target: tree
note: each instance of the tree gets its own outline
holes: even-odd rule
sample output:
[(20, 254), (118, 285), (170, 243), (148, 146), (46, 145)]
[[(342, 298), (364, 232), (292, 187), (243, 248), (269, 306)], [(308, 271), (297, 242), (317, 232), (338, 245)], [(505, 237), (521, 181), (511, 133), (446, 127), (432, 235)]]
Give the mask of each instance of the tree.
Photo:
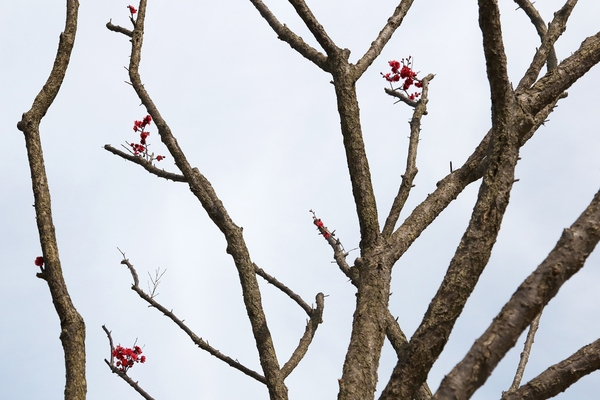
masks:
[[(383, 382), (381, 398), (429, 398), (429, 391), (424, 382), (450, 336), (454, 326), (490, 258), (515, 182), (515, 170), (520, 152), (571, 86), (600, 60), (600, 34), (588, 37), (574, 53), (558, 63), (552, 47), (562, 32), (576, 2), (567, 1), (546, 29), (529, 2), (517, 1), (534, 23), (543, 41), (530, 66), (514, 89), (509, 78), (497, 3), (491, 0), (479, 1), (479, 18), (492, 107), (490, 132), (477, 134), (481, 141), (462, 167), (450, 165), (450, 173), (424, 185), (430, 193), (398, 224), (398, 219), (407, 196), (415, 197), (416, 152), (423, 118), (435, 118), (433, 111), (427, 114), (428, 84), (435, 88), (434, 75), (418, 74), (424, 90), (418, 103), (399, 90), (386, 90), (413, 108), (412, 114), (407, 167), (389, 214), (381, 205), (377, 206), (372, 174), (367, 159), (355, 84), (375, 61), (413, 3), (403, 0), (369, 49), (350, 63), (350, 53), (328, 35), (325, 20), (322, 27), (302, 0), (289, 1), (318, 43), (310, 46), (277, 20), (261, 1), (251, 1), (278, 36), (329, 75), (334, 87), (360, 237), (358, 259), (341, 245), (350, 246), (340, 232), (333, 236), (333, 223), (315, 206), (315, 224), (334, 252), (335, 261), (357, 291), (355, 312), (337, 398), (373, 398), (378, 378)], [(234, 259), (259, 356), (261, 371), (272, 398), (287, 398), (287, 389), (283, 381), (294, 363), (283, 366), (285, 356), (276, 357), (272, 338), (267, 330), (257, 275), (264, 275), (255, 263), (245, 233), (230, 215), (206, 178), (187, 159), (140, 78), (139, 65), (147, 2), (142, 1), (132, 18), (134, 31), (110, 23), (108, 28), (133, 38), (128, 78), (151, 118), (179, 171), (174, 175), (166, 175), (139, 155), (129, 155), (109, 145), (104, 148), (140, 165), (156, 175), (187, 183), (227, 242), (227, 251)], [(556, 246), (515, 293), (489, 327), (477, 341), (442, 383), (434, 398), (469, 398), (568, 278), (580, 269), (599, 238), (597, 194), (574, 224), (564, 232)], [(409, 343), (400, 329), (402, 318), (396, 319), (390, 306), (392, 269), (417, 239), (469, 184), (481, 181), (471, 218), (463, 233), (443, 281)], [(49, 237), (51, 224), (44, 219), (49, 213), (49, 191), (42, 186), (46, 179), (40, 176), (41, 146), (37, 141), (37, 128), (63, 80), (52, 75), (48, 85), (55, 90), (43, 90), (31, 111), (25, 114), (17, 127), (25, 133), (34, 184), (38, 225), (46, 264), (39, 276), (47, 280), (65, 332), (78, 335), (62, 334), (68, 370), (74, 373), (67, 381), (66, 398), (83, 398), (85, 389), (82, 321), (68, 304), (60, 305), (65, 293), (55, 239)], [(68, 17), (58, 54), (66, 61), (55, 65), (65, 70), (75, 30), (77, 2), (67, 2)], [(385, 374), (379, 373), (382, 347), (387, 336), (397, 359), (389, 383)], [(323, 295), (317, 295), (315, 308), (301, 303), (309, 316), (307, 341), (313, 336), (323, 311)], [(581, 372), (583, 376), (598, 368), (598, 342), (593, 342), (582, 358)], [(560, 383), (533, 398), (548, 398), (578, 379), (541, 375), (543, 381)], [(289, 228), (281, 226), (258, 236), (262, 240), (273, 240)], [(531, 389), (526, 384), (516, 392), (504, 395), (511, 399)], [(235, 79), (240, 66), (235, 59), (231, 79)], [(568, 368), (560, 364), (557, 373), (568, 373)], [(261, 220), (278, 219), (263, 213)], [(135, 212), (130, 218), (135, 222), (141, 217)], [(326, 157), (317, 145), (314, 153)], [(55, 274), (60, 289), (53, 289)], [(294, 74), (283, 75), (281, 79), (290, 80)], [(208, 342), (195, 343), (208, 349)], [(412, 71), (418, 67), (405, 61)], [(130, 260), (123, 261), (134, 272)], [(143, 296), (137, 282), (133, 287)], [(549, 71), (539, 74), (545, 64)], [(403, 103), (386, 113), (395, 112)], [(315, 189), (314, 197), (323, 196)]]

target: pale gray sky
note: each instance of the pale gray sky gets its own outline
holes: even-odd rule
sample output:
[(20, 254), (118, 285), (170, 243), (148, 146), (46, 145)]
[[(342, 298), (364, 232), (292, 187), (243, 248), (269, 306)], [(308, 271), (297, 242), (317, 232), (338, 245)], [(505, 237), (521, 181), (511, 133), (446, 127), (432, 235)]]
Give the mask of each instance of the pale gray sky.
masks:
[[(183, 332), (130, 291), (131, 279), (116, 248), (123, 249), (140, 274), (166, 268), (158, 299), (219, 350), (255, 369), (260, 369), (241, 297), (237, 275), (222, 238), (184, 184), (161, 180), (101, 149), (105, 143), (116, 146), (137, 139), (131, 124), (146, 115), (127, 80), (129, 40), (104, 28), (107, 21), (128, 26), (128, 3), (109, 0), (81, 3), (78, 35), (64, 85), (41, 127), (62, 264), (74, 303), (87, 322), (88, 399), (139, 399), (138, 395), (109, 371), (103, 360), (110, 352), (101, 324), (107, 324), (116, 342), (129, 346), (137, 339), (149, 361), (128, 373), (157, 399), (267, 399), (265, 387), (196, 348)], [(335, 399), (349, 337), (355, 290), (331, 262), (331, 250), (312, 226), (311, 207), (350, 249), (357, 246), (359, 237), (330, 77), (280, 41), (248, 1), (201, 1), (176, 3), (159, 0), (149, 3), (141, 71), (144, 83), (190, 159), (211, 181), (236, 223), (242, 226), (254, 261), (311, 302), (319, 291), (326, 293), (324, 320), (305, 359), (287, 380), (291, 399)], [(15, 125), (48, 77), (64, 21), (64, 3), (39, 1), (3, 2), (0, 17), (0, 52), (3, 60), (0, 78), (0, 130), (3, 142), (0, 207), (0, 394), (6, 400), (62, 398), (64, 373), (57, 318), (45, 283), (35, 277), (34, 257), (40, 255), (24, 141)], [(404, 168), (411, 110), (384, 94), (387, 61), (413, 55), (417, 72), (437, 74), (430, 87), (429, 115), (423, 118), (417, 177), (407, 210), (419, 203), (448, 171), (449, 160), (459, 167), (490, 126), (489, 97), (475, 1), (417, 0), (396, 35), (358, 84), (365, 137), (381, 218), (385, 218)], [(433, 389), (462, 357), (520, 283), (543, 260), (562, 232), (580, 213), (600, 186), (600, 137), (597, 119), (600, 70), (595, 66), (563, 99), (549, 121), (523, 149), (511, 202), (491, 262), (457, 324), (444, 353), (431, 371), (429, 383)], [(408, 336), (415, 330), (446, 269), (468, 221), (479, 183), (464, 192), (398, 262), (394, 276), (391, 307)], [(568, 282), (544, 313), (525, 379), (532, 377), (600, 336), (599, 257), (593, 253), (583, 271)], [(354, 61), (365, 51), (396, 6), (397, 1), (307, 1), (337, 44), (351, 49)], [(304, 330), (305, 315), (293, 302), (265, 284), (263, 297), (280, 362), (286, 361)], [(516, 85), (540, 42), (533, 27), (512, 1), (501, 2), (511, 78)], [(556, 46), (559, 60), (566, 57), (599, 28), (600, 4), (587, 0), (575, 7), (567, 30)], [(520, 349), (515, 347), (473, 399), (497, 398), (510, 385)], [(275, 0), (266, 2), (280, 19), (311, 44), (315, 43), (289, 4)], [(593, 398), (600, 389), (597, 375), (586, 377), (558, 399)], [(396, 358), (387, 343), (381, 363), (380, 384), (386, 383)], [(546, 21), (563, 4), (560, 0), (536, 2)], [(166, 153), (152, 124), (149, 140), (155, 152)], [(170, 156), (160, 166), (175, 172)]]

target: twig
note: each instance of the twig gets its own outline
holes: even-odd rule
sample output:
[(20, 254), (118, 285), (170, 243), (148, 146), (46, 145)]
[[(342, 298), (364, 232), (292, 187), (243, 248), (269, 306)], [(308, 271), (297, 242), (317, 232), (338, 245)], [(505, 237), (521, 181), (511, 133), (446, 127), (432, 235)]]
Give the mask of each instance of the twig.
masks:
[(513, 391), (519, 388), (529, 357), (534, 341), (535, 335), (538, 328), (542, 313), (542, 310), (535, 318), (531, 323), (527, 337), (525, 342), (523, 351), (522, 351), (520, 356), (520, 360), (514, 379), (509, 391)]
[(412, 107), (416, 107), (418, 103), (418, 100), (412, 100), (407, 96), (405, 94), (398, 90), (391, 89), (386, 87), (387, 88), (384, 88), (385, 93), (393, 97), (395, 97), (399, 99), (399, 100)]
[(308, 315), (310, 317), (314, 311), (312, 307), (307, 304), (301, 297), (285, 285), (279, 281), (274, 277), (270, 275), (253, 263), (255, 268), (256, 274), (260, 276), (268, 282), (279, 289), (287, 295), (299, 305)]
[(114, 32), (121, 33), (129, 37), (133, 37), (133, 32), (130, 30), (120, 26), (112, 24), (112, 20), (110, 20), (106, 25), (107, 29), (108, 29)]
[[(550, 22), (549, 27), (542, 37), (540, 33), (542, 45), (537, 50), (529, 67), (518, 85), (517, 90), (519, 92), (529, 89), (536, 80), (540, 72), (543, 65), (548, 61), (548, 72), (556, 69), (557, 65), (556, 56), (554, 52), (554, 44), (566, 29), (566, 23), (573, 9), (577, 3), (577, 0), (567, 0), (563, 7), (555, 13), (552, 21)], [(526, 14), (530, 12), (534, 15), (531, 10), (534, 6), (528, 7), (523, 0), (519, 1), (515, 0), (518, 4), (523, 3)], [(549, 60), (553, 54), (555, 60)], [(544, 25), (542, 20), (541, 25)]]
[(148, 283), (151, 298), (155, 298), (158, 294), (156, 291), (160, 282), (160, 280), (164, 275), (166, 272), (166, 268), (161, 274), (160, 272), (160, 268), (159, 268), (155, 271), (155, 275), (154, 278), (153, 278), (148, 271), (148, 275), (153, 286), (151, 290), (149, 285)]
[[(342, 244), (339, 239), (335, 238), (335, 232), (329, 232), (326, 226), (322, 225), (324, 226), (318, 228), (323, 236), (332, 248), (334, 252), (334, 259), (340, 269), (356, 286), (357, 284), (358, 275), (354, 269), (350, 267), (345, 258), (349, 255), (349, 252), (346, 252)], [(320, 221), (313, 210), (309, 210), (313, 215), (313, 221)]]
[[(537, 10), (529, 0), (514, 0), (530, 19), (532, 23), (536, 29), (542, 42), (547, 32), (547, 28), (546, 24), (541, 16)], [(552, 45), (546, 62), (548, 71), (555, 69), (558, 63), (554, 47)]]
[(114, 358), (113, 354), (114, 348), (111, 332), (107, 329), (105, 325), (102, 325), (102, 328), (105, 332), (108, 338), (110, 347), (110, 352), (111, 356), (110, 359), (110, 363), (106, 358), (104, 360), (114, 374), (116, 374), (125, 381), (135, 390), (143, 397), (147, 400), (155, 400), (150, 395), (139, 386), (138, 382), (133, 381), (125, 372), (120, 371), (120, 369), (114, 365)]
[(502, 400), (543, 399), (551, 398), (563, 392), (569, 387), (583, 377), (591, 373), (600, 369), (600, 338), (590, 344), (583, 347), (571, 356), (564, 360), (550, 367), (516, 391), (503, 393)]
[(156, 167), (150, 162), (141, 157), (126, 153), (122, 151), (115, 148), (108, 144), (104, 145), (104, 149), (118, 156), (141, 166), (149, 172), (157, 176), (165, 179), (174, 181), (179, 182), (187, 182), (187, 179), (183, 175), (172, 173)]

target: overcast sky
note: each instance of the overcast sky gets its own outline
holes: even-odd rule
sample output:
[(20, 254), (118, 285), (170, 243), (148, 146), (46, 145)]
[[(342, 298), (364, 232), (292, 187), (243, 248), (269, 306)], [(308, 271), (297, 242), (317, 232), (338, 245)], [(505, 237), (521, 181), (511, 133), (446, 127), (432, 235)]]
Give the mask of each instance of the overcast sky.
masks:
[[(120, 247), (137, 269), (142, 281), (157, 268), (166, 269), (157, 298), (218, 350), (259, 371), (259, 365), (234, 266), (225, 249), (225, 242), (185, 184), (162, 180), (102, 149), (108, 143), (116, 147), (137, 139), (131, 124), (147, 115), (128, 83), (129, 39), (104, 28), (108, 21), (128, 27), (127, 3), (108, 0), (81, 3), (76, 43), (63, 88), (40, 126), (62, 265), (71, 296), (87, 325), (88, 399), (141, 398), (103, 364), (110, 348), (101, 327), (105, 323), (117, 344), (143, 346), (148, 361), (128, 373), (157, 399), (267, 399), (267, 388), (196, 348), (186, 335), (130, 291), (131, 277), (121, 262)], [(327, 294), (323, 322), (305, 359), (287, 380), (291, 399), (335, 399), (350, 334), (355, 289), (332, 262), (331, 250), (315, 229), (308, 209), (314, 209), (348, 249), (357, 247), (359, 239), (331, 78), (282, 42), (247, 0), (170, 2), (158, 0), (148, 4), (141, 72), (145, 85), (193, 165), (209, 178), (237, 225), (242, 226), (254, 262), (292, 288), (311, 304), (319, 291)], [(64, 371), (59, 325), (45, 282), (35, 277), (34, 257), (41, 255), (23, 137), (15, 127), (48, 77), (64, 22), (65, 4), (38, 0), (3, 2), (0, 17), (0, 130), (3, 142), (0, 207), (0, 394), (5, 399), (57, 399), (63, 397)], [(412, 55), (418, 75), (437, 74), (430, 86), (429, 114), (423, 118), (416, 184), (406, 207), (411, 211), (449, 171), (449, 161), (459, 167), (490, 127), (490, 102), (475, 1), (417, 0), (386, 49), (358, 83), (363, 128), (381, 219), (386, 216), (404, 170), (411, 110), (386, 95), (380, 72), (388, 72), (387, 61)], [(512, 197), (491, 261), (453, 332), (446, 349), (430, 373), (429, 383), (433, 390), (479, 336), (525, 277), (544, 259), (564, 229), (576, 219), (600, 187), (600, 133), (598, 125), (600, 70), (597, 66), (571, 88), (549, 120), (523, 148)], [(479, 182), (468, 188), (417, 241), (396, 266), (390, 308), (409, 337), (414, 332), (438, 286), (468, 222)], [(600, 257), (593, 253), (582, 272), (571, 279), (544, 312), (524, 380), (528, 380), (600, 336)], [(336, 44), (352, 50), (351, 62), (361, 57), (396, 6), (398, 1), (307, 1)], [(304, 330), (306, 315), (292, 301), (265, 284), (262, 296), (280, 363), (286, 362)], [(516, 86), (539, 43), (534, 27), (512, 1), (500, 0), (510, 76)], [(585, 38), (599, 31), (600, 3), (582, 0), (571, 16), (568, 28), (556, 47), (559, 60), (569, 56)], [(510, 385), (519, 355), (519, 347), (512, 350), (473, 399), (498, 398)], [(287, 1), (266, 1), (280, 21), (317, 46)], [(594, 398), (600, 390), (598, 375), (586, 377), (557, 399)], [(397, 360), (386, 342), (380, 370), (380, 391)], [(536, 3), (547, 22), (563, 1), (547, 0)], [(154, 152), (167, 153), (151, 124), (149, 141)], [(175, 173), (171, 156), (159, 165)]]

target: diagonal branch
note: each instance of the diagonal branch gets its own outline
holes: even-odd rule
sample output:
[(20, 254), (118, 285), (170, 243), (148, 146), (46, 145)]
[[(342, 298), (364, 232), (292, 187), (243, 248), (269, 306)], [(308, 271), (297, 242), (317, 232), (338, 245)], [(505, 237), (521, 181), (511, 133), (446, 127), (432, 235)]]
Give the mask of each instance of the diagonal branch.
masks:
[(541, 400), (551, 398), (559, 394), (583, 377), (591, 373), (600, 369), (600, 338), (590, 344), (583, 347), (571, 356), (557, 364), (550, 367), (545, 371), (514, 392), (503, 393), (502, 400)]
[(521, 352), (520, 359), (516, 373), (513, 382), (509, 388), (509, 392), (518, 389), (520, 385), (526, 366), (528, 362), (532, 346), (533, 346), (535, 335), (539, 327), (539, 323), (543, 312), (540, 312), (531, 323), (529, 329), (525, 343), (523, 351)]
[(390, 237), (413, 186), (413, 182), (418, 172), (416, 165), (417, 150), (419, 141), (419, 137), (421, 126), (421, 120), (422, 116), (427, 114), (428, 92), (429, 81), (435, 76), (430, 73), (421, 81), (423, 85), (421, 98), (417, 103), (410, 122), (411, 132), (407, 157), (406, 170), (402, 177), (402, 181), (397, 195), (393, 203), (389, 214), (386, 220), (382, 233), (383, 237)]
[(521, 334), (547, 303), (556, 295), (563, 284), (583, 267), (585, 261), (600, 240), (600, 190), (589, 205), (571, 227), (565, 230), (554, 248), (536, 270), (523, 282), (486, 331), (475, 343), (465, 357), (443, 380), (434, 399), (452, 398), (468, 399), (475, 390), (482, 385), (502, 358), (515, 344)]
[[(298, 304), (308, 315), (310, 317), (313, 312), (313, 308), (304, 301), (299, 295), (294, 292), (288, 287), (279, 281), (274, 277), (270, 275), (260, 268), (255, 264), (252, 264), (254, 265), (256, 274), (260, 276), (268, 282), (279, 289)], [(320, 292), (317, 296), (322, 295)]]
[[(537, 10), (529, 0), (514, 0), (530, 19), (536, 30), (542, 42), (545, 37), (547, 32), (547, 28), (545, 23), (543, 19)], [(558, 62), (555, 50), (551, 45), (546, 62), (548, 71), (554, 69), (558, 64)]]
[(307, 59), (311, 61), (324, 71), (329, 72), (329, 67), (327, 63), (327, 57), (323, 54), (306, 43), (301, 37), (297, 35), (286, 26), (280, 23), (274, 15), (261, 0), (250, 0), (251, 2), (275, 32), (280, 40), (284, 41), (290, 45), (295, 50)]
[(183, 321), (176, 317), (174, 313), (163, 306), (142, 290), (139, 286), (139, 282), (137, 273), (132, 264), (125, 257), (123, 253), (124, 258), (121, 262), (121, 264), (126, 265), (130, 271), (134, 282), (131, 288), (133, 290), (144, 300), (174, 322), (179, 328), (183, 330), (198, 347), (224, 362), (230, 366), (238, 370), (262, 383), (266, 385), (266, 381), (264, 377), (256, 372), (246, 367), (237, 361), (223, 354), (218, 350), (211, 346), (205, 341), (194, 333)]
[(301, 338), (299, 344), (292, 354), (289, 360), (282, 366), (281, 373), (284, 379), (293, 371), (305, 355), (310, 345), (318, 327), (322, 322), (322, 316), (324, 308), (324, 297), (323, 293), (319, 293), (315, 299), (317, 308), (311, 309), (310, 318), (307, 323), (305, 332)]
[(305, 2), (304, 0), (289, 0), (290, 3), (294, 8), (307, 27), (324, 50), (329, 55), (339, 52), (340, 50), (326, 32), (323, 26), (319, 22)]
[(366, 52), (353, 68), (353, 75), (357, 81), (379, 55), (394, 33), (401, 24), (404, 18), (408, 12), (414, 0), (402, 0), (396, 8), (394, 12), (376, 38), (371, 44), (370, 48)]
[(547, 30), (542, 37), (542, 45), (536, 52), (530, 66), (519, 83), (516, 91), (522, 91), (530, 87), (534, 83), (538, 76), (543, 65), (548, 61), (548, 71), (556, 70), (556, 64), (550, 66), (550, 58), (553, 54), (556, 59), (554, 52), (554, 44), (566, 29), (567, 21), (573, 9), (577, 3), (577, 0), (568, 0), (560, 10), (555, 13), (554, 17)]
[[(436, 184), (437, 188), (422, 202), (417, 206), (394, 233), (390, 241), (393, 246), (393, 256), (396, 261), (405, 253), (420, 235), (437, 217), (467, 186), (481, 178), (488, 164), (487, 150), (489, 146), (492, 131), (490, 130), (463, 165), (445, 177)], [(520, 145), (523, 146), (546, 120), (555, 107), (559, 99), (566, 97), (566, 93), (562, 93), (544, 108), (533, 118), (533, 127), (520, 127), (519, 132)]]
[(600, 31), (598, 33), (585, 39), (579, 48), (573, 54), (562, 61), (555, 70), (550, 71), (543, 77), (536, 82), (530, 89), (518, 94), (519, 102), (524, 111), (532, 114), (536, 114), (543, 108), (572, 86), (578, 80), (588, 72), (593, 67), (600, 62)]
[(104, 146), (104, 149), (120, 157), (137, 164), (141, 166), (149, 172), (157, 176), (165, 179), (174, 181), (179, 182), (187, 182), (187, 179), (182, 175), (168, 172), (163, 169), (157, 168), (150, 162), (141, 157), (132, 155), (117, 149), (108, 144)]

